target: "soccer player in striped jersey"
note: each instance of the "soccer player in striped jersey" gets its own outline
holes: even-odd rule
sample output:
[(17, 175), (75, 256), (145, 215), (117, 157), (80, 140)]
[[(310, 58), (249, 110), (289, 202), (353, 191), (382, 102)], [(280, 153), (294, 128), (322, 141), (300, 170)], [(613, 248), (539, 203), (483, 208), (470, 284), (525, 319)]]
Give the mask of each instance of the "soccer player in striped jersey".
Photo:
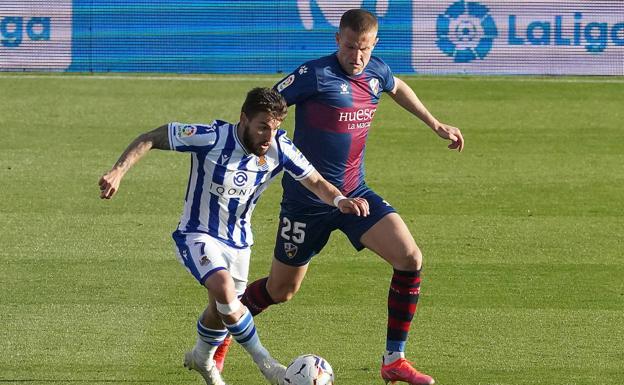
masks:
[[(284, 190), (274, 257), (269, 276), (250, 284), (242, 300), (255, 315), (274, 303), (287, 301), (297, 292), (306, 273), (310, 259), (322, 250), (333, 230), (338, 229), (345, 233), (356, 249), (368, 248), (389, 263), (393, 269), (388, 298), (387, 340), (382, 360), (381, 377), (387, 382), (403, 381), (413, 385), (434, 384), (433, 378), (416, 370), (405, 358), (405, 346), (419, 296), (422, 255), (405, 223), (392, 206), (367, 186), (364, 180), (364, 153), (367, 136), (382, 92), (387, 92), (395, 102), (428, 125), (439, 137), (450, 140), (449, 148), (461, 151), (464, 145), (462, 134), (458, 128), (439, 122), (425, 107), (407, 84), (394, 76), (390, 68), (380, 59), (371, 55), (377, 40), (378, 23), (375, 16), (363, 9), (352, 9), (343, 14), (336, 37), (338, 49), (336, 53), (305, 63), (274, 86), (287, 100), (288, 105), (296, 105), (296, 122), (293, 141), (322, 175), (349, 197), (365, 197), (370, 205), (370, 215), (366, 217), (347, 216), (318, 199), (297, 184), (295, 178), (285, 174), (282, 182)], [(224, 349), (220, 349), (217, 357), (221, 362)]]
[(282, 96), (273, 89), (257, 88), (249, 92), (243, 105), (238, 125), (216, 120), (210, 124), (193, 124), (169, 123), (137, 137), (127, 148), (109, 172), (102, 176), (99, 182), (102, 198), (109, 199), (118, 191), (120, 183), (126, 172), (151, 149), (171, 150), (191, 153), (191, 172), (186, 193), (184, 209), (178, 228), (173, 234), (178, 259), (201, 285), (205, 286), (209, 295), (209, 303), (197, 322), (197, 341), (193, 349), (185, 354), (184, 365), (200, 373), (208, 385), (224, 383), (213, 359), (215, 351), (229, 333), (245, 348), (270, 383), (282, 385), (285, 367), (274, 360), (261, 343), (251, 314), (239, 300), (247, 284), (250, 250), (253, 240), (251, 229), (251, 215), (260, 196), (271, 180), (283, 170), (329, 205), (337, 207), (342, 213), (368, 216), (368, 203), (363, 197), (345, 198), (338, 189), (324, 179), (279, 128), (286, 115), (287, 105)]

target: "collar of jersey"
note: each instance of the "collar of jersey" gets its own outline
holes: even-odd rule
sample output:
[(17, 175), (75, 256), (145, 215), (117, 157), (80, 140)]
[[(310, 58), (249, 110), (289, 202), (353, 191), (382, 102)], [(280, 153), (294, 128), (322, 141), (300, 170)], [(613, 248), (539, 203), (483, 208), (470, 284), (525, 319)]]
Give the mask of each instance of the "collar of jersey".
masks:
[(241, 139), (239, 138), (238, 133), (238, 129), (239, 123), (238, 123), (234, 125), (234, 137), (236, 141), (239, 145), (243, 151), (245, 156), (247, 156), (252, 155), (252, 154), (248, 152)]

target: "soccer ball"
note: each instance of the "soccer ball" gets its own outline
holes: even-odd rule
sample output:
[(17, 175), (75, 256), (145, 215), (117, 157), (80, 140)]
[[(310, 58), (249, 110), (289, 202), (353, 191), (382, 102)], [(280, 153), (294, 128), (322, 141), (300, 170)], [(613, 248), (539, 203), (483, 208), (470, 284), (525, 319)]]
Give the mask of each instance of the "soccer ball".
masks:
[(329, 363), (324, 359), (316, 355), (310, 354), (298, 356), (287, 368), (284, 379), (284, 383), (290, 385), (333, 385), (334, 381), (334, 376), (333, 371)]

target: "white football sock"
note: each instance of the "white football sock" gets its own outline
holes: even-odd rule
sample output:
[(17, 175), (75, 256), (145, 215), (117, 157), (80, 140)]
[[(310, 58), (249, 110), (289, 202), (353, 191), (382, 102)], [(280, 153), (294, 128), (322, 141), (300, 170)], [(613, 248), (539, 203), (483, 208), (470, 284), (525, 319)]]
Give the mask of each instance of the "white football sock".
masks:
[(214, 346), (206, 343), (200, 338), (198, 338), (195, 345), (194, 350), (199, 353), (200, 353), (202, 358), (206, 358), (205, 359), (206, 362), (210, 362), (214, 359), (214, 355), (218, 347), (219, 346)]
[(387, 365), (392, 363), (398, 360), (398, 359), (405, 358), (405, 353), (403, 352), (396, 352), (386, 351), (383, 356), (383, 361), (384, 365)]
[(211, 366), (216, 350), (228, 333), (226, 329), (217, 330), (208, 328), (203, 325), (199, 319), (197, 325), (197, 329), (198, 337), (194, 349), (195, 352), (199, 354), (204, 362), (210, 364)]
[(257, 332), (255, 326), (253, 318), (250, 312), (247, 310), (235, 324), (226, 324), (225, 326), (233, 337), (252, 357), (256, 363), (261, 362), (270, 356), (269, 352), (264, 347), (261, 343)]

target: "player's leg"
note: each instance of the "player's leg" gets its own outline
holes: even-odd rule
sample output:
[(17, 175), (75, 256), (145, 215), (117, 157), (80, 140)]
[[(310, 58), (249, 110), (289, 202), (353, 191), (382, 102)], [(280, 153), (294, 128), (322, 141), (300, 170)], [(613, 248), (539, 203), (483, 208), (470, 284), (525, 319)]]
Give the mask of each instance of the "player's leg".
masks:
[(220, 305), (218, 309), (227, 329), (233, 338), (247, 350), (267, 380), (272, 384), (282, 384), (286, 368), (271, 357), (267, 350), (262, 345), (258, 334), (252, 314), (239, 300), (246, 288), (248, 280), (249, 265), (250, 257), (250, 248), (240, 250), (230, 250), (235, 256), (231, 262), (229, 272), (231, 276), (235, 292), (234, 306), (241, 306), (242, 310), (240, 317), (234, 313), (234, 318), (224, 318), (228, 308)]
[(214, 301), (215, 306), (208, 306), (203, 318), (210, 322), (215, 319), (214, 308), (228, 331), (233, 337), (250, 355), (265, 377), (273, 384), (282, 384), (285, 367), (275, 361), (261, 343), (253, 318), (248, 310), (240, 302), (236, 293), (234, 280), (227, 270), (219, 270), (212, 274), (206, 279), (204, 284)]
[[(195, 370), (202, 376), (208, 385), (223, 385), (224, 383), (212, 359), (215, 351), (228, 333), (216, 311), (216, 303), (214, 298), (209, 296), (209, 304), (196, 323), (197, 339), (194, 348), (185, 353), (184, 366), (190, 370)], [(178, 259), (200, 284), (204, 285), (209, 276), (218, 271), (226, 268), (225, 262), (221, 257), (209, 259), (208, 255), (219, 254), (218, 250), (211, 250), (211, 243), (212, 239), (204, 234), (186, 233), (176, 231), (172, 235), (176, 245), (176, 254)]]
[[(422, 260), (421, 254), (406, 226), (398, 214), (392, 213), (385, 216), (361, 236), (361, 241), (364, 246), (373, 251), (387, 261), (393, 268), (393, 274), (389, 290), (388, 301), (388, 320), (386, 348), (388, 352), (404, 352), (410, 325), (418, 303), (420, 280), (420, 271)], [(385, 355), (385, 363), (398, 357)]]
[[(387, 380), (405, 381), (411, 384), (428, 384), (433, 383), (433, 379), (416, 371), (404, 358), (404, 353), (407, 336), (417, 305), (420, 285), (420, 271), (422, 260), (422, 255), (406, 225), (391, 205), (373, 191), (369, 189), (364, 189), (356, 194), (367, 199), (370, 207), (370, 215), (366, 217), (360, 217), (349, 215), (342, 215), (339, 227), (348, 237), (356, 249), (360, 250), (366, 247), (378, 254), (394, 268), (388, 298), (388, 314), (386, 351), (383, 357), (383, 363), (394, 366), (382, 366), (382, 377)], [(395, 373), (397, 369), (400, 375), (388, 376), (390, 372)]]
[[(332, 208), (319, 212), (312, 210), (302, 213), (296, 210), (297, 205), (291, 205), (282, 201), (282, 209), (280, 213), (280, 222), (277, 233), (273, 259), (269, 276), (257, 280), (249, 285), (242, 296), (241, 301), (250, 311), (253, 316), (259, 314), (272, 305), (290, 300), (299, 289), (307, 271), (308, 264), (313, 255), (319, 252), (325, 245), (331, 232), (335, 227), (331, 221), (337, 218), (340, 213), (337, 209)], [(214, 357), (222, 368), (228, 349), (228, 345), (224, 343), (218, 347)]]
[(323, 248), (335, 227), (332, 221), (341, 214), (336, 208), (324, 208), (319, 210), (307, 209), (303, 214), (295, 207), (282, 203), (282, 209), (280, 213), (280, 224), (277, 232), (273, 258), (269, 276), (259, 279), (248, 286), (241, 300), (250, 310), (253, 315), (257, 315), (273, 304), (289, 301), (299, 289), (307, 271), (309, 260)]
[(208, 367), (212, 366), (214, 359), (214, 355), (219, 345), (221, 344), (228, 334), (227, 330), (217, 312), (215, 299), (209, 295), (209, 302), (207, 307), (200, 316), (197, 322), (197, 338), (195, 346), (192, 350), (197, 357), (197, 360), (201, 362)]
[(365, 247), (373, 251), (389, 263), (394, 268), (388, 295), (388, 313), (386, 351), (383, 356), (382, 377), (387, 381), (405, 381), (412, 385), (421, 384), (433, 384), (434, 380), (429, 376), (416, 371), (405, 359), (404, 351), (410, 327), (417, 307), (420, 290), (420, 273), (422, 262), (422, 255), (406, 225), (400, 216), (396, 213), (390, 213), (381, 219), (363, 234), (360, 240)]
[[(290, 266), (283, 263), (274, 258), (272, 264), (269, 276), (257, 280), (249, 285), (241, 298), (241, 302), (247, 307), (253, 316), (255, 316), (263, 311), (271, 305), (289, 300), (298, 290), (305, 276), (308, 264), (301, 266)], [(229, 350), (230, 342), (232, 338), (229, 335), (218, 347), (214, 355), (215, 363), (219, 371), (223, 371), (226, 357)]]
[(249, 249), (236, 251), (204, 234), (174, 234), (179, 258), (192, 275), (208, 290), (210, 301), (198, 323), (198, 342), (194, 348), (185, 355), (185, 366), (198, 371), (208, 384), (223, 384), (220, 374), (211, 358), (217, 346), (228, 332), (245, 348), (259, 367), (265, 377), (273, 384), (281, 384), (285, 368), (274, 360), (260, 342), (251, 314), (237, 299), (244, 289), (247, 279), (249, 260)]
[(217, 310), (228, 331), (233, 337), (250, 355), (264, 376), (271, 384), (282, 385), (286, 368), (275, 360), (261, 343), (251, 312), (239, 301), (234, 288), (234, 282), (231, 276), (223, 274), (216, 274), (215, 280), (221, 277), (224, 281), (216, 281), (216, 286), (210, 291), (219, 290), (221, 283), (225, 283), (228, 289), (221, 298), (215, 294)]
[(242, 302), (248, 307), (254, 316), (260, 313), (270, 306), (274, 304), (285, 302), (291, 299), (299, 289), (307, 271), (308, 264), (301, 266), (290, 266), (274, 258), (271, 267), (269, 276), (259, 279), (248, 286), (242, 298)]
[(197, 323), (197, 332), (198, 336), (195, 346), (189, 351), (185, 353), (184, 362), (184, 366), (190, 370), (195, 370), (202, 376), (208, 385), (225, 385), (215, 364), (213, 359), (214, 353), (219, 345), (228, 333), (216, 311), (215, 300), (210, 298), (208, 306), (199, 319)]

